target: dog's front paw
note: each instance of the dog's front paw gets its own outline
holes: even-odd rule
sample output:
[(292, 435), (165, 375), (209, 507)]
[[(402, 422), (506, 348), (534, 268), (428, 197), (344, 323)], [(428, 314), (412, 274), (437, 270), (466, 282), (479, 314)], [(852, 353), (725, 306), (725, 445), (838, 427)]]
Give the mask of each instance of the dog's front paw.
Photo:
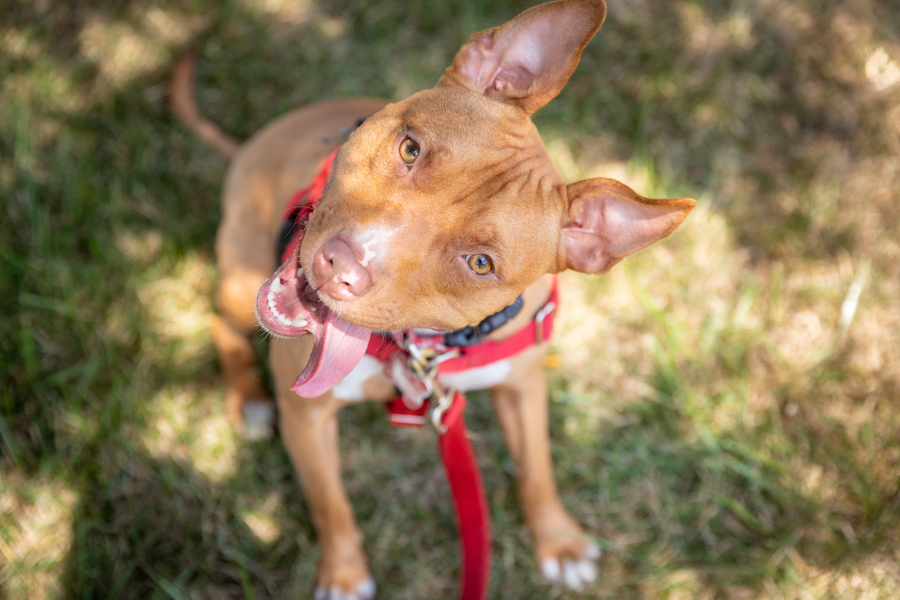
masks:
[(375, 597), (376, 585), (365, 564), (359, 564), (355, 561), (329, 565), (327, 560), (320, 566), (318, 582), (314, 595), (314, 600), (371, 600)]
[(597, 575), (596, 561), (601, 555), (600, 549), (565, 512), (543, 520), (540, 527), (535, 530), (535, 538), (536, 552), (542, 573), (546, 579), (555, 584), (562, 584), (569, 588), (577, 591), (595, 580)]
[(241, 406), (241, 433), (244, 438), (249, 441), (267, 440), (273, 436), (274, 429), (277, 418), (274, 401), (270, 400), (244, 400)]
[(579, 591), (587, 584), (593, 582), (597, 575), (597, 568), (595, 564), (601, 553), (599, 547), (594, 544), (590, 543), (578, 554), (568, 554), (568, 556), (548, 556), (541, 559), (541, 570), (544, 577), (552, 583), (562, 583), (567, 587), (573, 590)]

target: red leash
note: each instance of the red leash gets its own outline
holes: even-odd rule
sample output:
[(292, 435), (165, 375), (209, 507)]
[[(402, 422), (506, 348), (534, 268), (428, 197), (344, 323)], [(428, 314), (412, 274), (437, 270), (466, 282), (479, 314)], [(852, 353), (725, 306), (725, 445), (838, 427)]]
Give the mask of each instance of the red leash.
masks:
[(463, 416), (466, 400), (462, 393), (456, 392), (453, 403), (444, 415), (442, 422), (447, 429), (438, 439), (443, 464), (453, 496), (457, 517), (463, 561), (461, 576), (460, 600), (484, 600), (487, 596), (490, 575), (491, 553), (490, 521), (484, 488), (474, 453), (469, 441)]
[[(468, 438), (463, 414), (466, 404), (465, 396), (459, 392), (454, 391), (448, 407), (442, 406), (448, 397), (441, 392), (435, 394), (439, 401), (432, 413), (432, 422), (437, 421), (439, 435), (438, 442), (443, 465), (454, 501), (463, 560), (460, 576), (461, 582), (459, 600), (486, 600), (490, 575), (491, 551), (490, 522), (485, 492), (474, 453)], [(391, 415), (391, 423), (396, 426), (418, 426), (425, 423), (429, 405), (426, 400), (418, 410), (409, 410), (401, 396), (386, 406)]]

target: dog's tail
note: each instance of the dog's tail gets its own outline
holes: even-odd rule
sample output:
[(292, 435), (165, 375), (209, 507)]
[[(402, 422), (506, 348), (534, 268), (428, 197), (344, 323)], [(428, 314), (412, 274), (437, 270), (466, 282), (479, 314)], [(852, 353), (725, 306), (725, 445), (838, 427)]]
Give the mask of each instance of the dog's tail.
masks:
[(220, 129), (217, 125), (200, 114), (193, 97), (193, 80), (194, 52), (188, 51), (179, 58), (172, 72), (169, 83), (169, 101), (171, 109), (180, 120), (199, 138), (228, 161), (236, 154), (239, 147), (239, 142)]

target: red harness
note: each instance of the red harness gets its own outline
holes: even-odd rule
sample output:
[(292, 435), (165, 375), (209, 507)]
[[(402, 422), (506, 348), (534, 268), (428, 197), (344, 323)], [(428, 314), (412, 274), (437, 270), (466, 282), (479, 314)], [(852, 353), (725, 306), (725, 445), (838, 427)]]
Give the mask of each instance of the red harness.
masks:
[[(546, 341), (552, 333), (555, 309), (558, 304), (557, 283), (555, 277), (550, 295), (545, 305), (528, 325), (509, 337), (499, 341), (484, 341), (472, 345), (459, 347), (444, 345), (442, 335), (428, 336), (411, 331), (395, 332), (373, 332), (365, 353), (386, 365), (387, 374), (403, 393), (387, 405), (391, 423), (396, 426), (420, 426), (425, 423), (430, 401), (435, 398), (439, 405), (433, 408), (432, 419), (440, 434), (439, 444), (442, 461), (454, 499), (464, 558), (461, 575), (460, 600), (484, 600), (487, 595), (491, 557), (490, 524), (483, 486), (462, 415), (466, 402), (464, 395), (457, 391), (443, 391), (435, 379), (441, 374), (457, 373), (491, 364), (509, 358), (533, 345)], [(306, 223), (318, 204), (326, 185), (337, 149), (325, 159), (319, 172), (310, 184), (295, 194), (288, 203), (279, 243), (277, 259), (282, 263), (289, 259), (302, 239)], [(432, 370), (426, 378), (419, 366), (428, 362)]]

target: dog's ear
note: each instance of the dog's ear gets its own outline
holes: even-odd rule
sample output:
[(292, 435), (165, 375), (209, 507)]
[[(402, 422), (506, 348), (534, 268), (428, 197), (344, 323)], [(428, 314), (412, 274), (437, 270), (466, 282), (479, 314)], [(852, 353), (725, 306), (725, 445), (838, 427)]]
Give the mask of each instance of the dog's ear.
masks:
[(563, 0), (533, 7), (500, 27), (474, 34), (458, 53), (452, 65), (441, 78), (437, 85), (458, 85), (486, 95), (494, 99), (519, 106), (530, 115), (557, 95), (576, 67), (582, 50), (599, 28), (605, 18), (606, 8), (604, 0)]
[(605, 273), (625, 257), (651, 245), (671, 234), (683, 221), (697, 203), (690, 198), (668, 199), (651, 199), (640, 196), (627, 186), (612, 179), (596, 178), (567, 185), (569, 205), (567, 213), (563, 218), (559, 270), (568, 269), (591, 274)]

